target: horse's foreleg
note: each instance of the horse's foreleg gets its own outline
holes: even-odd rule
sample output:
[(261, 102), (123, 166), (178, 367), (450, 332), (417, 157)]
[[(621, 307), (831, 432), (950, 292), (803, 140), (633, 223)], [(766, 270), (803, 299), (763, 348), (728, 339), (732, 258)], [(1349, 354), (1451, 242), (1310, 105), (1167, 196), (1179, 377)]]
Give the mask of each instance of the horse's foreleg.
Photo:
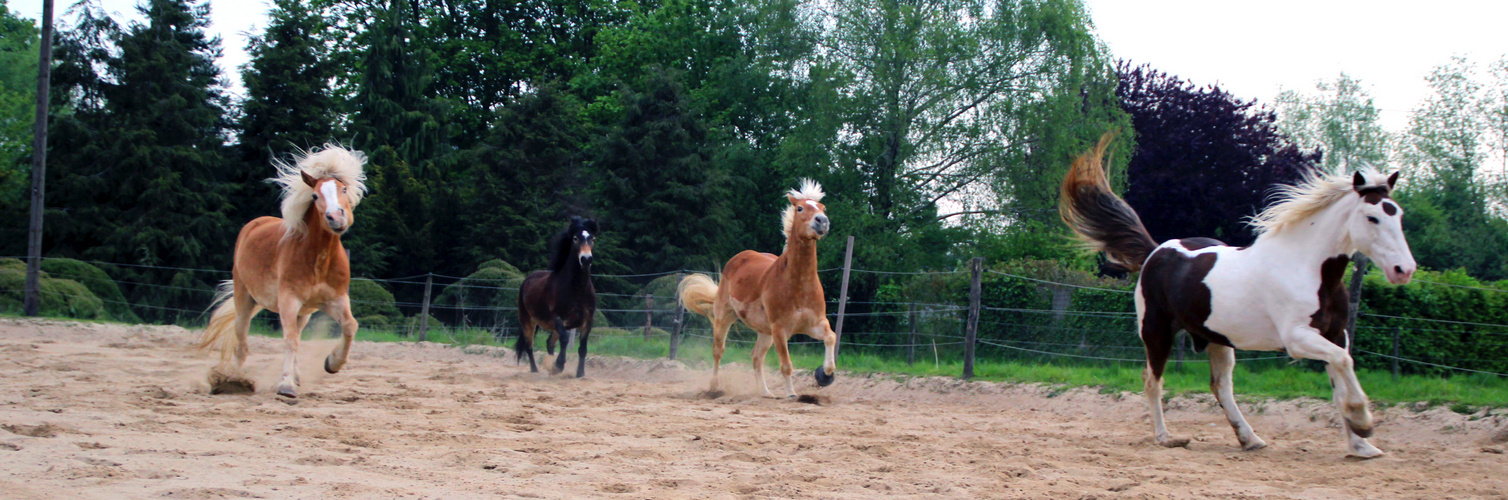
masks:
[(1208, 347), (1211, 376), (1210, 387), (1226, 414), (1228, 421), (1236, 433), (1243, 450), (1251, 451), (1265, 447), (1266, 443), (1256, 435), (1240, 411), (1233, 394), (1233, 369), (1235, 365), (1235, 349), (1212, 343)]
[(358, 328), (358, 323), (352, 314), (348, 296), (343, 296), (325, 307), (325, 313), (334, 318), (338, 318), (342, 332), (342, 339), (334, 351), (325, 359), (324, 366), (325, 372), (333, 374), (339, 372), (347, 361), (350, 348)]
[[(836, 355), (838, 338), (836, 333), (832, 330), (829, 322), (824, 318), (817, 333), (821, 336), (813, 335), (824, 342), (825, 346), (824, 364), (813, 373), (819, 387), (824, 387), (834, 383), (836, 372)], [(784, 342), (780, 348), (785, 349)], [(788, 355), (784, 355), (788, 360)]]
[(554, 332), (552, 335), (558, 335), (560, 342), (560, 354), (555, 359), (550, 372), (552, 375), (561, 373), (564, 369), (567, 353), (568, 346), (571, 340), (567, 335), (574, 335), (574, 331), (565, 330), (564, 322), (558, 317), (553, 320)]
[(297, 300), (286, 300), (279, 303), (279, 313), (286, 347), (285, 360), (283, 365), (282, 374), (277, 390), (277, 394), (291, 398), (296, 397), (296, 389), (298, 385), (297, 353), (303, 326), (307, 316), (301, 318), (299, 314), (303, 304)]
[(236, 313), (235, 321), (233, 326), (237, 341), (233, 355), (233, 359), (236, 369), (244, 366), (248, 353), (248, 339), (250, 324), (252, 320), (261, 309), (250, 295), (251, 294), (237, 283), (237, 287), (242, 289), (236, 290), (232, 296)]
[(765, 358), (770, 348), (774, 343), (773, 336), (761, 333), (756, 335), (757, 339), (756, 343), (752, 351), (752, 363), (756, 373), (756, 378), (760, 381), (764, 396), (771, 398), (775, 397), (768, 387), (764, 374)]
[(584, 365), (588, 355), (588, 342), (591, 326), (589, 321), (580, 328), (578, 333), (579, 337), (577, 340), (578, 344), (578, 364), (576, 374), (576, 378), (584, 378)]
[(1292, 330), (1292, 335), (1283, 340), (1289, 354), (1296, 358), (1321, 360), (1327, 362), (1327, 372), (1333, 388), (1333, 398), (1341, 414), (1343, 422), (1342, 431), (1347, 440), (1350, 454), (1368, 459), (1384, 453), (1366, 441), (1373, 431), (1373, 424), (1368, 400), (1355, 375), (1353, 360), (1347, 351), (1321, 336), (1317, 329), (1304, 325)]

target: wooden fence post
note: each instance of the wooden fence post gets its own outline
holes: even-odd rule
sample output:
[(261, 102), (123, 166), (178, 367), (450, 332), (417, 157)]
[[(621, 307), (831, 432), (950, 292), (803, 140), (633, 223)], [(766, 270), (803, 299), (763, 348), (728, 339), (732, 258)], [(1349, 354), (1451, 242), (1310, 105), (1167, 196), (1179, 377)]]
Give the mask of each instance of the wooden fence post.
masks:
[(40, 270), (42, 243), (45, 185), (50, 77), (53, 31), (53, 0), (44, 0), (42, 13), (35, 112), (33, 145), (31, 199), (27, 237), (27, 255), (23, 311), (26, 316), (35, 316), (39, 315), (40, 293)]
[(422, 342), (426, 341), (427, 337), (429, 313), (431, 298), (432, 281), (433, 273), (427, 273), (420, 318), (420, 323), (418, 335), (418, 341)]
[(1400, 331), (1398, 327), (1394, 327), (1392, 330), (1392, 351), (1391, 368), (1393, 381), (1397, 381), (1400, 377), (1400, 369), (1399, 362), (1400, 348), (1399, 344), (1400, 336)]
[(970, 261), (971, 274), (970, 295), (970, 305), (964, 347), (964, 363), (962, 377), (966, 381), (974, 377), (975, 353), (975, 346), (977, 339), (977, 325), (980, 313), (981, 295), (981, 281), (983, 257), (976, 257)]
[(648, 293), (645, 294), (646, 316), (646, 323), (643, 332), (643, 339), (647, 342), (650, 338), (650, 331), (652, 327), (653, 315), (653, 304), (652, 295)]
[(1354, 255), (1355, 259), (1355, 266), (1349, 287), (1349, 309), (1346, 330), (1348, 352), (1355, 345), (1356, 335), (1356, 325), (1362, 293), (1363, 279), (1367, 271), (1367, 267), (1370, 261), (1366, 256), (1358, 252)]
[[(834, 328), (835, 333), (839, 341), (841, 341), (848, 294), (849, 280), (851, 268), (851, 262), (854, 243), (854, 236), (847, 236), (847, 248), (845, 254), (843, 270), (842, 283), (840, 289), (839, 306), (836, 324)], [(842, 344), (839, 342), (834, 349), (835, 356), (841, 349)]]
[[(678, 354), (678, 348), (683, 331), (685, 309), (677, 297), (676, 304), (674, 324), (669, 343), (669, 348), (668, 359), (675, 360)], [(682, 275), (678, 272), (676, 282), (680, 282)]]

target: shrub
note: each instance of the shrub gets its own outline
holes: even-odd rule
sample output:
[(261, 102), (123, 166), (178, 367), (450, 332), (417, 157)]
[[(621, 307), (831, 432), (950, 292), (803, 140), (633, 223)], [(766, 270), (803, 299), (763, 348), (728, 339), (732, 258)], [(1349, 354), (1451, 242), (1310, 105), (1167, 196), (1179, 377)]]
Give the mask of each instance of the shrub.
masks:
[(365, 279), (353, 279), (350, 283), (348, 291), (351, 302), (352, 314), (364, 326), (368, 326), (369, 319), (382, 318), (379, 322), (390, 326), (395, 323), (402, 321), (404, 317), (401, 311), (397, 308), (394, 296), (380, 284), (374, 281)]
[(101, 300), (111, 319), (131, 323), (138, 323), (142, 320), (131, 310), (128, 302), (113, 279), (106, 273), (94, 265), (73, 259), (61, 258), (49, 258), (42, 261), (41, 269), (56, 277), (74, 280), (82, 284)]
[[(44, 271), (40, 277), (40, 290), (39, 313), (44, 316), (67, 317), (85, 319), (104, 319), (109, 317), (109, 313), (105, 310), (103, 302), (81, 283), (73, 280), (54, 278)], [(17, 259), (0, 259), (0, 311), (15, 313), (24, 313), (25, 263)]]

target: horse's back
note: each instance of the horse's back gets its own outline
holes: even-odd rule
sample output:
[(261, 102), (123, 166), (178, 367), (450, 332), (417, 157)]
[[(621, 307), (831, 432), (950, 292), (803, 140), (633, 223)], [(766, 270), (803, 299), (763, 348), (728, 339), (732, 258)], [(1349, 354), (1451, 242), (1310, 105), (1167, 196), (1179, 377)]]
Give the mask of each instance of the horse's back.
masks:
[(1149, 258), (1141, 273), (1140, 288), (1150, 314), (1161, 314), (1194, 337), (1198, 350), (1211, 343), (1248, 350), (1275, 350), (1281, 348), (1276, 332), (1277, 328), (1267, 299), (1274, 291), (1268, 277), (1288, 270), (1270, 268), (1260, 262), (1261, 258), (1242, 247), (1234, 247), (1210, 238), (1191, 238), (1165, 242)]
[(746, 250), (734, 256), (724, 267), (722, 283), (727, 289), (731, 297), (741, 302), (750, 302), (757, 300), (763, 287), (763, 280), (767, 272), (779, 257), (772, 254), (750, 250)]

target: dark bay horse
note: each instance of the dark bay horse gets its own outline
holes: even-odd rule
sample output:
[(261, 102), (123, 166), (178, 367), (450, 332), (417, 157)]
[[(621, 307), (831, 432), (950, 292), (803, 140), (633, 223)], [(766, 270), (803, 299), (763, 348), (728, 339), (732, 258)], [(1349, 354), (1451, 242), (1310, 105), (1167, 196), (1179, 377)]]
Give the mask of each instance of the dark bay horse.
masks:
[(721, 284), (704, 274), (693, 274), (683, 279), (678, 288), (679, 299), (686, 309), (709, 318), (713, 324), (713, 346), (714, 368), (710, 389), (718, 390), (720, 361), (729, 329), (736, 320), (741, 320), (759, 335), (752, 353), (752, 361), (765, 395), (774, 398), (764, 378), (763, 368), (765, 356), (773, 345), (779, 357), (788, 397), (796, 398), (791, 379), (793, 368), (787, 344), (791, 336), (802, 334), (824, 341), (826, 349), (824, 364), (814, 371), (818, 386), (829, 386), (835, 379), (835, 358), (837, 338), (826, 316), (824, 293), (817, 272), (817, 241), (829, 232), (830, 222), (820, 201), (824, 196), (821, 186), (810, 180), (803, 180), (799, 189), (789, 191), (782, 217), (782, 231), (787, 240), (781, 256), (748, 250), (736, 254), (724, 267)]
[(293, 399), (299, 380), (296, 358), (302, 330), (314, 312), (323, 311), (341, 324), (342, 341), (323, 363), (328, 373), (337, 373), (344, 365), (358, 325), (351, 313), (348, 291), (350, 276), (349, 262), (340, 238), (354, 224), (354, 209), (365, 193), (362, 153), (329, 144), (323, 149), (302, 153), (291, 163), (277, 162), (278, 176), (270, 180), (282, 186), (281, 218), (268, 216), (255, 219), (243, 227), (236, 242), (231, 281), (223, 282), (199, 346), (201, 350), (220, 349), (223, 360), (210, 374), (212, 393), (254, 391), (252, 383), (239, 373), (247, 354), (246, 339), (252, 317), (264, 309), (279, 314), (287, 348), (277, 393)]
[(1402, 209), (1389, 197), (1398, 177), (1358, 171), (1352, 175), (1309, 175), (1303, 182), (1277, 190), (1277, 201), (1250, 221), (1260, 234), (1250, 247), (1233, 247), (1209, 238), (1174, 239), (1158, 244), (1149, 235), (1134, 210), (1112, 192), (1100, 161), (1114, 136), (1106, 133), (1096, 148), (1077, 158), (1062, 184), (1059, 212), (1063, 220), (1094, 250), (1106, 252), (1111, 260), (1139, 274), (1134, 298), (1141, 337), (1148, 357), (1143, 375), (1157, 443), (1167, 446), (1187, 446), (1188, 438), (1175, 439), (1167, 433), (1162, 412), (1162, 374), (1178, 329), (1188, 332), (1199, 350), (1208, 349), (1212, 389), (1244, 450), (1255, 450), (1265, 446), (1239, 411), (1233, 392), (1232, 376), (1236, 349), (1287, 352), (1290, 357), (1325, 361), (1350, 454), (1368, 459), (1384, 453), (1366, 441), (1374, 428), (1367, 398), (1356, 377), (1345, 329), (1349, 309), (1348, 292), (1342, 280), (1352, 254), (1359, 251), (1374, 260), (1393, 284), (1407, 283), (1416, 267), (1401, 227)]
[(559, 339), (561, 351), (550, 371), (553, 375), (564, 370), (567, 348), (571, 342), (579, 342), (576, 377), (583, 377), (589, 335), (597, 305), (597, 298), (591, 278), (592, 250), (598, 227), (596, 221), (573, 216), (567, 230), (559, 235), (553, 243), (549, 270), (532, 271), (521, 285), (517, 304), (521, 327), (515, 347), (516, 359), (528, 358), (533, 373), (538, 371), (534, 356), (534, 338), (537, 327), (551, 329), (549, 344)]

